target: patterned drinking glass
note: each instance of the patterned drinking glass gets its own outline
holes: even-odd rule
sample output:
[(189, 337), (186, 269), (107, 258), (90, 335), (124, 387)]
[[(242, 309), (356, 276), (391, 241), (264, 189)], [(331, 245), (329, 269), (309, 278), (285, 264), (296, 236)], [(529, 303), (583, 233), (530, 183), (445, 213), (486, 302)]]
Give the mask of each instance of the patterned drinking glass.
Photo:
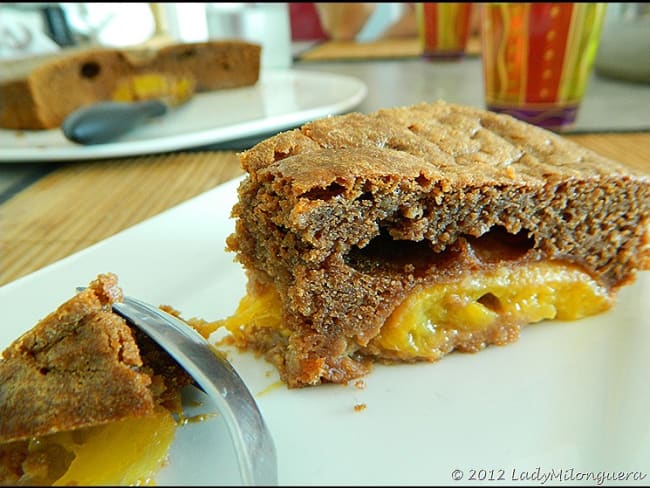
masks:
[(489, 110), (505, 113), (539, 126), (555, 130), (566, 129), (573, 124), (593, 67), (606, 7), (606, 3), (487, 3), (482, 5), (482, 57), (486, 105)]
[(472, 3), (416, 3), (416, 13), (418, 24), (420, 42), (422, 49), (422, 55), (426, 58), (434, 60), (441, 59), (460, 59), (465, 53), (469, 34)]

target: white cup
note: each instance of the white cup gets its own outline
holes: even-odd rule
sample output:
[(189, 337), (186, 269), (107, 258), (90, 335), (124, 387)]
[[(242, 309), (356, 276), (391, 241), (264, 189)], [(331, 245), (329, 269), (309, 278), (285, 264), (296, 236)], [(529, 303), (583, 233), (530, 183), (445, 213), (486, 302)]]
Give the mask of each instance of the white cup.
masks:
[(291, 35), (288, 8), (287, 3), (209, 3), (206, 10), (208, 32), (209, 38), (234, 38), (256, 43), (262, 45), (261, 64), (261, 69), (287, 69), (292, 65), (291, 44)]
[(650, 5), (646, 3), (610, 3), (608, 8), (601, 35), (599, 48), (595, 62), (595, 69), (598, 74), (608, 77), (646, 83), (650, 82)]

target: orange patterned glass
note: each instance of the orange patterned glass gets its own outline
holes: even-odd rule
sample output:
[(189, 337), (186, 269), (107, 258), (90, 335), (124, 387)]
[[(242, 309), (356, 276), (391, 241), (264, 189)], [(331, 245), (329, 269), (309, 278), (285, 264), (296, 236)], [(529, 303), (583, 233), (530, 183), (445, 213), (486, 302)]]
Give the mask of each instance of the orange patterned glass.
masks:
[(427, 58), (444, 59), (458, 59), (464, 55), (469, 35), (470, 18), (472, 3), (417, 3), (416, 5), (419, 33), (423, 56)]
[(573, 124), (593, 66), (606, 7), (606, 3), (488, 3), (482, 5), (482, 54), (486, 104), (488, 109), (509, 114), (526, 121), (547, 128), (560, 130)]

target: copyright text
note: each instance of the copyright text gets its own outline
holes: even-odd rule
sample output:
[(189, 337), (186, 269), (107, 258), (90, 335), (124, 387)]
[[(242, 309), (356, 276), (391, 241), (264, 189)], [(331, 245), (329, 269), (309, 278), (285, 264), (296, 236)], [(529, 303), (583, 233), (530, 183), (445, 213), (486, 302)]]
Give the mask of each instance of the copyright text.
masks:
[(648, 474), (641, 471), (585, 471), (572, 468), (558, 468), (544, 469), (537, 467), (531, 470), (520, 470), (516, 468), (501, 469), (455, 469), (451, 471), (451, 479), (457, 482), (461, 481), (470, 482), (488, 482), (509, 481), (531, 483), (542, 485), (551, 482), (589, 482), (600, 486), (607, 482), (623, 482), (644, 481)]

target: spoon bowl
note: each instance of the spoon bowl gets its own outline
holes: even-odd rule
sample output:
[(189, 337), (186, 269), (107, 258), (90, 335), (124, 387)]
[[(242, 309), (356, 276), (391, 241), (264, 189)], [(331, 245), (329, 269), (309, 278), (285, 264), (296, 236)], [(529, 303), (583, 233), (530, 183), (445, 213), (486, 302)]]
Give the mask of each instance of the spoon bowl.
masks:
[(232, 441), (236, 450), (242, 482), (246, 485), (277, 485), (277, 457), (273, 440), (254, 398), (239, 375), (223, 355), (212, 347), (201, 335), (185, 323), (160, 309), (134, 298), (125, 296), (122, 302), (113, 303), (113, 310), (146, 334), (173, 357), (187, 372), (204, 392), (213, 399), (220, 413), (224, 417)]

